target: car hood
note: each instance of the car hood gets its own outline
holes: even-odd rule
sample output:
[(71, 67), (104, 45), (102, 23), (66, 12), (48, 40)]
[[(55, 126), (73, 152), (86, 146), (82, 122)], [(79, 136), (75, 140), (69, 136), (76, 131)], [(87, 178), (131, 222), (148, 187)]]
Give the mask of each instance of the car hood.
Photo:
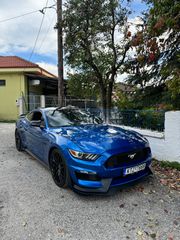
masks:
[(104, 153), (102, 152), (116, 153), (137, 150), (135, 149), (143, 148), (148, 142), (139, 134), (133, 131), (129, 131), (119, 127), (110, 125), (84, 125), (82, 126), (73, 126), (63, 127), (55, 130), (58, 135), (62, 136), (67, 138), (74, 143), (80, 148), (81, 148), (83, 152), (87, 152), (99, 154)]

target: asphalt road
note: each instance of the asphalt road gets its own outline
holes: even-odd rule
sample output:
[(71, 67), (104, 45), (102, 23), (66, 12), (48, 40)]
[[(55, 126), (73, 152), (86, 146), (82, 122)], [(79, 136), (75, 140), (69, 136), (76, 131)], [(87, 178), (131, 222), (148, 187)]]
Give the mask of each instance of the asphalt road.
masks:
[(48, 170), (38, 162), (24, 152), (20, 153), (16, 151), (14, 143), (14, 124), (0, 124), (0, 239), (3, 240), (45, 240), (70, 239), (75, 240), (80, 239), (87, 240), (104, 239), (123, 240), (130, 239), (134, 240), (138, 239), (179, 240), (180, 238), (179, 224), (180, 216), (179, 212), (180, 208), (179, 193), (176, 191), (170, 191), (167, 187), (161, 186), (157, 177), (149, 178), (133, 187), (128, 188), (117, 192), (111, 196), (88, 196), (80, 196), (69, 190), (59, 189), (54, 183)]

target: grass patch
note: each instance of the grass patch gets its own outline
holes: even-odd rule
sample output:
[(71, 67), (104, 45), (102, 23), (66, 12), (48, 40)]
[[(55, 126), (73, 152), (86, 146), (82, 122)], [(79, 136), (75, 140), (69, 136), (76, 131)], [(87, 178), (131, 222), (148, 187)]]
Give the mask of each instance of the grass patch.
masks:
[(160, 165), (160, 166), (164, 168), (168, 167), (174, 169), (176, 169), (180, 171), (180, 163), (173, 161), (175, 162), (163, 161), (159, 161), (155, 159), (152, 160), (155, 162), (156, 165), (156, 163)]
[(15, 123), (17, 121), (15, 120), (0, 120), (0, 123)]

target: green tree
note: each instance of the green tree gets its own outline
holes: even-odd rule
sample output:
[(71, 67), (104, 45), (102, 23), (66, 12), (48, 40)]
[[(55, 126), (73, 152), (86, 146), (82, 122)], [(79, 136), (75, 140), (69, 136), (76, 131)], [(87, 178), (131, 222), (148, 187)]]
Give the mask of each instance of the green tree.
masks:
[[(110, 114), (110, 110), (112, 103), (112, 93), (113, 87), (117, 74), (121, 72), (121, 69), (129, 49), (128, 39), (123, 37), (126, 31), (127, 14), (128, 14), (127, 9), (122, 7), (121, 2), (123, 1), (113, 0), (96, 0), (98, 1), (90, 0), (68, 0), (65, 5), (64, 18), (65, 40), (65, 51), (68, 64), (80, 74), (84, 74), (86, 72), (92, 72), (93, 75), (99, 89), (105, 119), (107, 119)], [(123, 35), (120, 41), (118, 38), (119, 35)]]
[(71, 97), (72, 96), (82, 99), (87, 98), (85, 99), (90, 99), (92, 98), (97, 99), (98, 97), (97, 81), (92, 73), (93, 72), (86, 72), (82, 74), (82, 73), (69, 74), (67, 84), (68, 82), (68, 93)]
[(127, 71), (131, 74), (128, 80), (130, 83), (139, 84), (142, 90), (144, 88), (148, 85), (157, 86), (161, 84), (166, 83), (167, 86), (171, 95), (172, 99), (176, 99), (180, 98), (180, 92), (179, 88), (180, 84), (180, 55), (179, 51), (180, 47), (180, 2), (176, 0), (143, 0), (149, 5), (149, 9), (142, 20), (142, 23), (132, 40), (132, 45), (136, 51), (135, 56), (128, 63), (126, 67)]
[(115, 106), (119, 107), (117, 108), (122, 110), (127, 109), (133, 109), (134, 106), (133, 97), (128, 96), (127, 94), (120, 90), (119, 90), (117, 94), (116, 99), (114, 102)]

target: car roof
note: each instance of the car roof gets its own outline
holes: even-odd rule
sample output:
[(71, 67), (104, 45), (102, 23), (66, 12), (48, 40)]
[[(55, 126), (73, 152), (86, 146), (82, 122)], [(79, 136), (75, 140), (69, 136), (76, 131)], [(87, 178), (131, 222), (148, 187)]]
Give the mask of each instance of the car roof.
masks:
[[(39, 111), (37, 110), (44, 112), (57, 109), (59, 107), (50, 107), (46, 108), (39, 108), (32, 111)], [(70, 105), (69, 105), (65, 107), (62, 107), (62, 109), (73, 109), (71, 110), (76, 109), (80, 109), (78, 107)], [(59, 109), (61, 109), (60, 107)]]
[(43, 112), (57, 109), (54, 107), (49, 107), (47, 108), (39, 108), (31, 110), (29, 113), (34, 112), (38, 112), (39, 111)]
[(39, 110), (44, 111), (55, 110), (57, 108), (55, 107), (49, 107), (47, 108), (39, 108)]

